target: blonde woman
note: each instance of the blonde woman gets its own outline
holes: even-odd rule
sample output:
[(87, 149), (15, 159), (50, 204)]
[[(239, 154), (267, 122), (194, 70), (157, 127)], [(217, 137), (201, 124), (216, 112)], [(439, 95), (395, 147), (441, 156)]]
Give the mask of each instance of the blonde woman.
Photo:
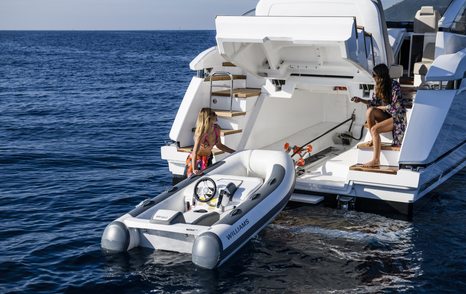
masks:
[(217, 114), (209, 108), (203, 108), (199, 113), (197, 120), (194, 138), (194, 146), (192, 151), (186, 160), (185, 176), (189, 177), (193, 174), (198, 175), (209, 166), (212, 164), (212, 159), (213, 157), (212, 150), (214, 146), (225, 152), (232, 153), (236, 151), (222, 144), (220, 137), (220, 127), (216, 124), (217, 120)]
[(365, 100), (355, 96), (351, 100), (357, 103), (361, 102), (368, 105), (366, 116), (368, 128), (373, 139), (365, 144), (369, 146), (373, 146), (373, 156), (372, 160), (362, 165), (365, 167), (378, 167), (380, 163), (381, 144), (380, 133), (388, 132), (392, 131), (393, 139), (392, 146), (401, 146), (406, 126), (406, 109), (401, 94), (400, 86), (398, 82), (390, 78), (388, 67), (384, 64), (379, 64), (373, 68), (373, 77), (375, 81), (375, 88), (372, 100)]

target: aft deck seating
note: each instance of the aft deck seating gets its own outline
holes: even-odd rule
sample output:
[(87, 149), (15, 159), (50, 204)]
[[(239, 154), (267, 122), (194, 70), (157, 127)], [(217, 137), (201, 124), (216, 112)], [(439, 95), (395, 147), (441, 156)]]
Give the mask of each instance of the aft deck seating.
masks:
[(414, 22), (414, 30), (413, 28), (415, 34), (424, 34), (423, 44), (422, 48), (423, 48), (422, 58), (420, 62), (415, 62), (413, 71), (415, 79), (414, 80), (414, 86), (418, 86), (425, 81), (425, 76), (431, 65), (435, 57), (435, 43), (436, 33), (438, 29), (438, 23), (440, 16), (438, 12), (431, 6), (422, 6), (420, 10), (416, 14)]
[(186, 222), (195, 225), (203, 225), (208, 226), (212, 225), (219, 220), (220, 216), (221, 215), (217, 212), (213, 211), (209, 211), (202, 209), (195, 209), (194, 207), (194, 209), (184, 213), (183, 215)]
[(420, 10), (418, 10), (415, 16), (413, 28), (414, 33), (426, 33), (431, 32), (433, 33), (437, 31), (438, 27), (438, 22), (440, 18), (440, 15), (438, 11), (434, 10), (433, 6), (422, 6)]
[(424, 82), (425, 82), (425, 76), (427, 73), (435, 58), (435, 37), (436, 37), (435, 33), (426, 33), (424, 35), (423, 48), (423, 52), (421, 61), (415, 63), (413, 71), (414, 75), (414, 86), (418, 86)]

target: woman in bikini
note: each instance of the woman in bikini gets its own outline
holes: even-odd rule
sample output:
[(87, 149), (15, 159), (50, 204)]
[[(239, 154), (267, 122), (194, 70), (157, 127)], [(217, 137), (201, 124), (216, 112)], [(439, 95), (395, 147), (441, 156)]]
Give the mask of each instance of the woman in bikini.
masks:
[(374, 93), (371, 100), (365, 100), (355, 96), (351, 100), (357, 103), (361, 102), (368, 105), (366, 116), (368, 128), (373, 139), (365, 144), (369, 146), (373, 146), (374, 151), (372, 160), (362, 165), (365, 167), (378, 167), (380, 163), (381, 144), (380, 133), (388, 132), (392, 131), (393, 139), (392, 146), (401, 146), (406, 126), (406, 109), (403, 102), (401, 94), (400, 86), (398, 82), (390, 78), (388, 67), (384, 64), (379, 64), (373, 68), (373, 77), (375, 80), (375, 86)]
[(220, 127), (216, 124), (217, 120), (217, 114), (209, 108), (202, 108), (197, 119), (196, 128), (194, 138), (195, 143), (192, 151), (186, 160), (185, 176), (189, 177), (193, 174), (198, 175), (205, 169), (212, 164), (212, 159), (213, 157), (212, 150), (214, 146), (225, 152), (232, 153), (236, 151), (222, 144), (220, 137)]

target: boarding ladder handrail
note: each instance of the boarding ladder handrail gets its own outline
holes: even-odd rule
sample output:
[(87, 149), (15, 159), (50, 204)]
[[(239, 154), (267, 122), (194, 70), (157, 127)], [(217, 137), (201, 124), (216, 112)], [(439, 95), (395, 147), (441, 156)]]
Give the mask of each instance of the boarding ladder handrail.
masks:
[(292, 158), (297, 154), (301, 152), (307, 146), (317, 140), (326, 135), (332, 131), (336, 129), (350, 121), (354, 122), (356, 118), (355, 114), (355, 110), (353, 110), (353, 112), (350, 118), (347, 119), (335, 126), (316, 137), (302, 145), (303, 146), (299, 147), (295, 150), (294, 151), (291, 156)]
[[(214, 86), (213, 85), (213, 77), (215, 76), (226, 75), (228, 76), (230, 81), (231, 81), (230, 92), (230, 112), (232, 112), (232, 108), (233, 92), (233, 85), (234, 79), (233, 74), (229, 73), (231, 72), (219, 71), (221, 72), (216, 72), (212, 74), (209, 76), (210, 86), (210, 96), (209, 107), (212, 108), (212, 95), (213, 91), (212, 91)], [(227, 87), (223, 85), (221, 86), (217, 86), (220, 87)]]

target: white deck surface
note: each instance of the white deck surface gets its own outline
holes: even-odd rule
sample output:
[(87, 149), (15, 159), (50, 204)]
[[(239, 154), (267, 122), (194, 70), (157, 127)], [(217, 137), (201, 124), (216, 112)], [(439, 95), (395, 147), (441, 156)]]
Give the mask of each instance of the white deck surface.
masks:
[(349, 191), (351, 187), (347, 178), (349, 167), (357, 162), (357, 149), (346, 149), (351, 147), (349, 146), (342, 147), (341, 149), (336, 149), (329, 153), (323, 158), (305, 167), (305, 173), (297, 178), (296, 183), (296, 189), (305, 190), (318, 190), (331, 193)]

